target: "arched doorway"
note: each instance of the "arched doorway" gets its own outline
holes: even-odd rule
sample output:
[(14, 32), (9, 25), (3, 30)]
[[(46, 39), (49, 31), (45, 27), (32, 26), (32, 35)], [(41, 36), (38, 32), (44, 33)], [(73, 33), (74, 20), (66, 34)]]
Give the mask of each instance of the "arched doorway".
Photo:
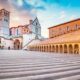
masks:
[(44, 46), (44, 53), (46, 50), (46, 46)]
[[(64, 48), (64, 53), (67, 53), (67, 45), (65, 43)], [(70, 48), (71, 48), (71, 47), (70, 46)], [(71, 50), (71, 52), (72, 52), (72, 51)]]
[(47, 52), (47, 46), (45, 46), (45, 52)]
[(39, 45), (37, 50), (38, 52), (39, 50)]
[(44, 48), (42, 45), (42, 53), (44, 49)]
[(48, 52), (48, 46), (46, 46), (46, 52)]
[(39, 52), (40, 50), (40, 45), (39, 47)]
[(74, 46), (74, 52), (75, 54), (79, 54), (79, 46), (80, 45), (76, 44)]
[(69, 48), (69, 53), (73, 53), (73, 47), (70, 43)]
[(21, 45), (19, 40), (17, 38), (14, 42), (14, 49), (19, 50), (17, 49), (21, 49)]
[(41, 45), (39, 50), (41, 51)]
[(63, 49), (62, 45), (58, 46), (60, 47), (59, 50), (60, 48), (60, 53), (63, 53)]
[(55, 49), (53, 44), (52, 48), (52, 52), (55, 52)]
[(56, 51), (58, 54), (58, 45), (56, 45)]
[(45, 46), (43, 46), (43, 53), (45, 50)]
[(51, 52), (51, 45), (49, 45), (49, 52)]

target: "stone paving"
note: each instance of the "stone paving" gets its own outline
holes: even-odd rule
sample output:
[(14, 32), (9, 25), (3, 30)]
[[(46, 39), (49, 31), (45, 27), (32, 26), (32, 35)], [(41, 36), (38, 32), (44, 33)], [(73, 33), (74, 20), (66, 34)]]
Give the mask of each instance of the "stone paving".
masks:
[(37, 52), (30, 51), (18, 50), (9, 50), (11, 51), (5, 50), (0, 50), (0, 80), (80, 80), (80, 55), (63, 54), (55, 53)]

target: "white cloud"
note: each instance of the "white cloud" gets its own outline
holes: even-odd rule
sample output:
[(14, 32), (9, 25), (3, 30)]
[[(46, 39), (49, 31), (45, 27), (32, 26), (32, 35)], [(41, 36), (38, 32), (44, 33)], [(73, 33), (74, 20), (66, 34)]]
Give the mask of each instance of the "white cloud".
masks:
[(74, 15), (71, 15), (70, 20), (71, 18), (71, 20), (76, 18), (78, 16)]
[(26, 0), (24, 1), (33, 6), (37, 6), (41, 5), (43, 4), (40, 4), (44, 2), (41, 0)]
[[(7, 7), (7, 11), (9, 8), (10, 14), (10, 27), (17, 27), (19, 25), (23, 25), (28, 24), (30, 19), (32, 19), (32, 14), (31, 16), (32, 13), (27, 10), (19, 10), (14, 6), (17, 5), (17, 4), (18, 3), (13, 0), (8, 0), (9, 6), (11, 7)], [(31, 14), (30, 15), (30, 13), (31, 13)]]
[(60, 14), (59, 19), (64, 19), (66, 16), (66, 12), (65, 11), (61, 11)]
[(18, 0), (18, 5), (21, 6), (23, 5), (23, 0)]

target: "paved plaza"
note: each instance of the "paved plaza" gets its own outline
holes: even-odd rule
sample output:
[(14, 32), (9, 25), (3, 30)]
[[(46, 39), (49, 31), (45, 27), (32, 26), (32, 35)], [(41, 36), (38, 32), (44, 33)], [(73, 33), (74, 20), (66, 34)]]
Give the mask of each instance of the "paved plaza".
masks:
[(0, 80), (80, 80), (80, 55), (63, 54), (55, 53), (37, 52), (30, 51), (18, 50), (9, 50), (11, 51), (5, 50), (0, 50)]

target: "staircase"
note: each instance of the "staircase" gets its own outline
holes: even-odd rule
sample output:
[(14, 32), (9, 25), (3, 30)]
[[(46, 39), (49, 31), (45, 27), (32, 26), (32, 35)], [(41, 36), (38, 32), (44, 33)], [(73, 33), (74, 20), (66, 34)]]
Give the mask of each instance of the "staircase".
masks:
[(26, 44), (21, 48), (23, 49), (29, 45), (33, 40), (36, 40), (34, 39), (31, 40)]

